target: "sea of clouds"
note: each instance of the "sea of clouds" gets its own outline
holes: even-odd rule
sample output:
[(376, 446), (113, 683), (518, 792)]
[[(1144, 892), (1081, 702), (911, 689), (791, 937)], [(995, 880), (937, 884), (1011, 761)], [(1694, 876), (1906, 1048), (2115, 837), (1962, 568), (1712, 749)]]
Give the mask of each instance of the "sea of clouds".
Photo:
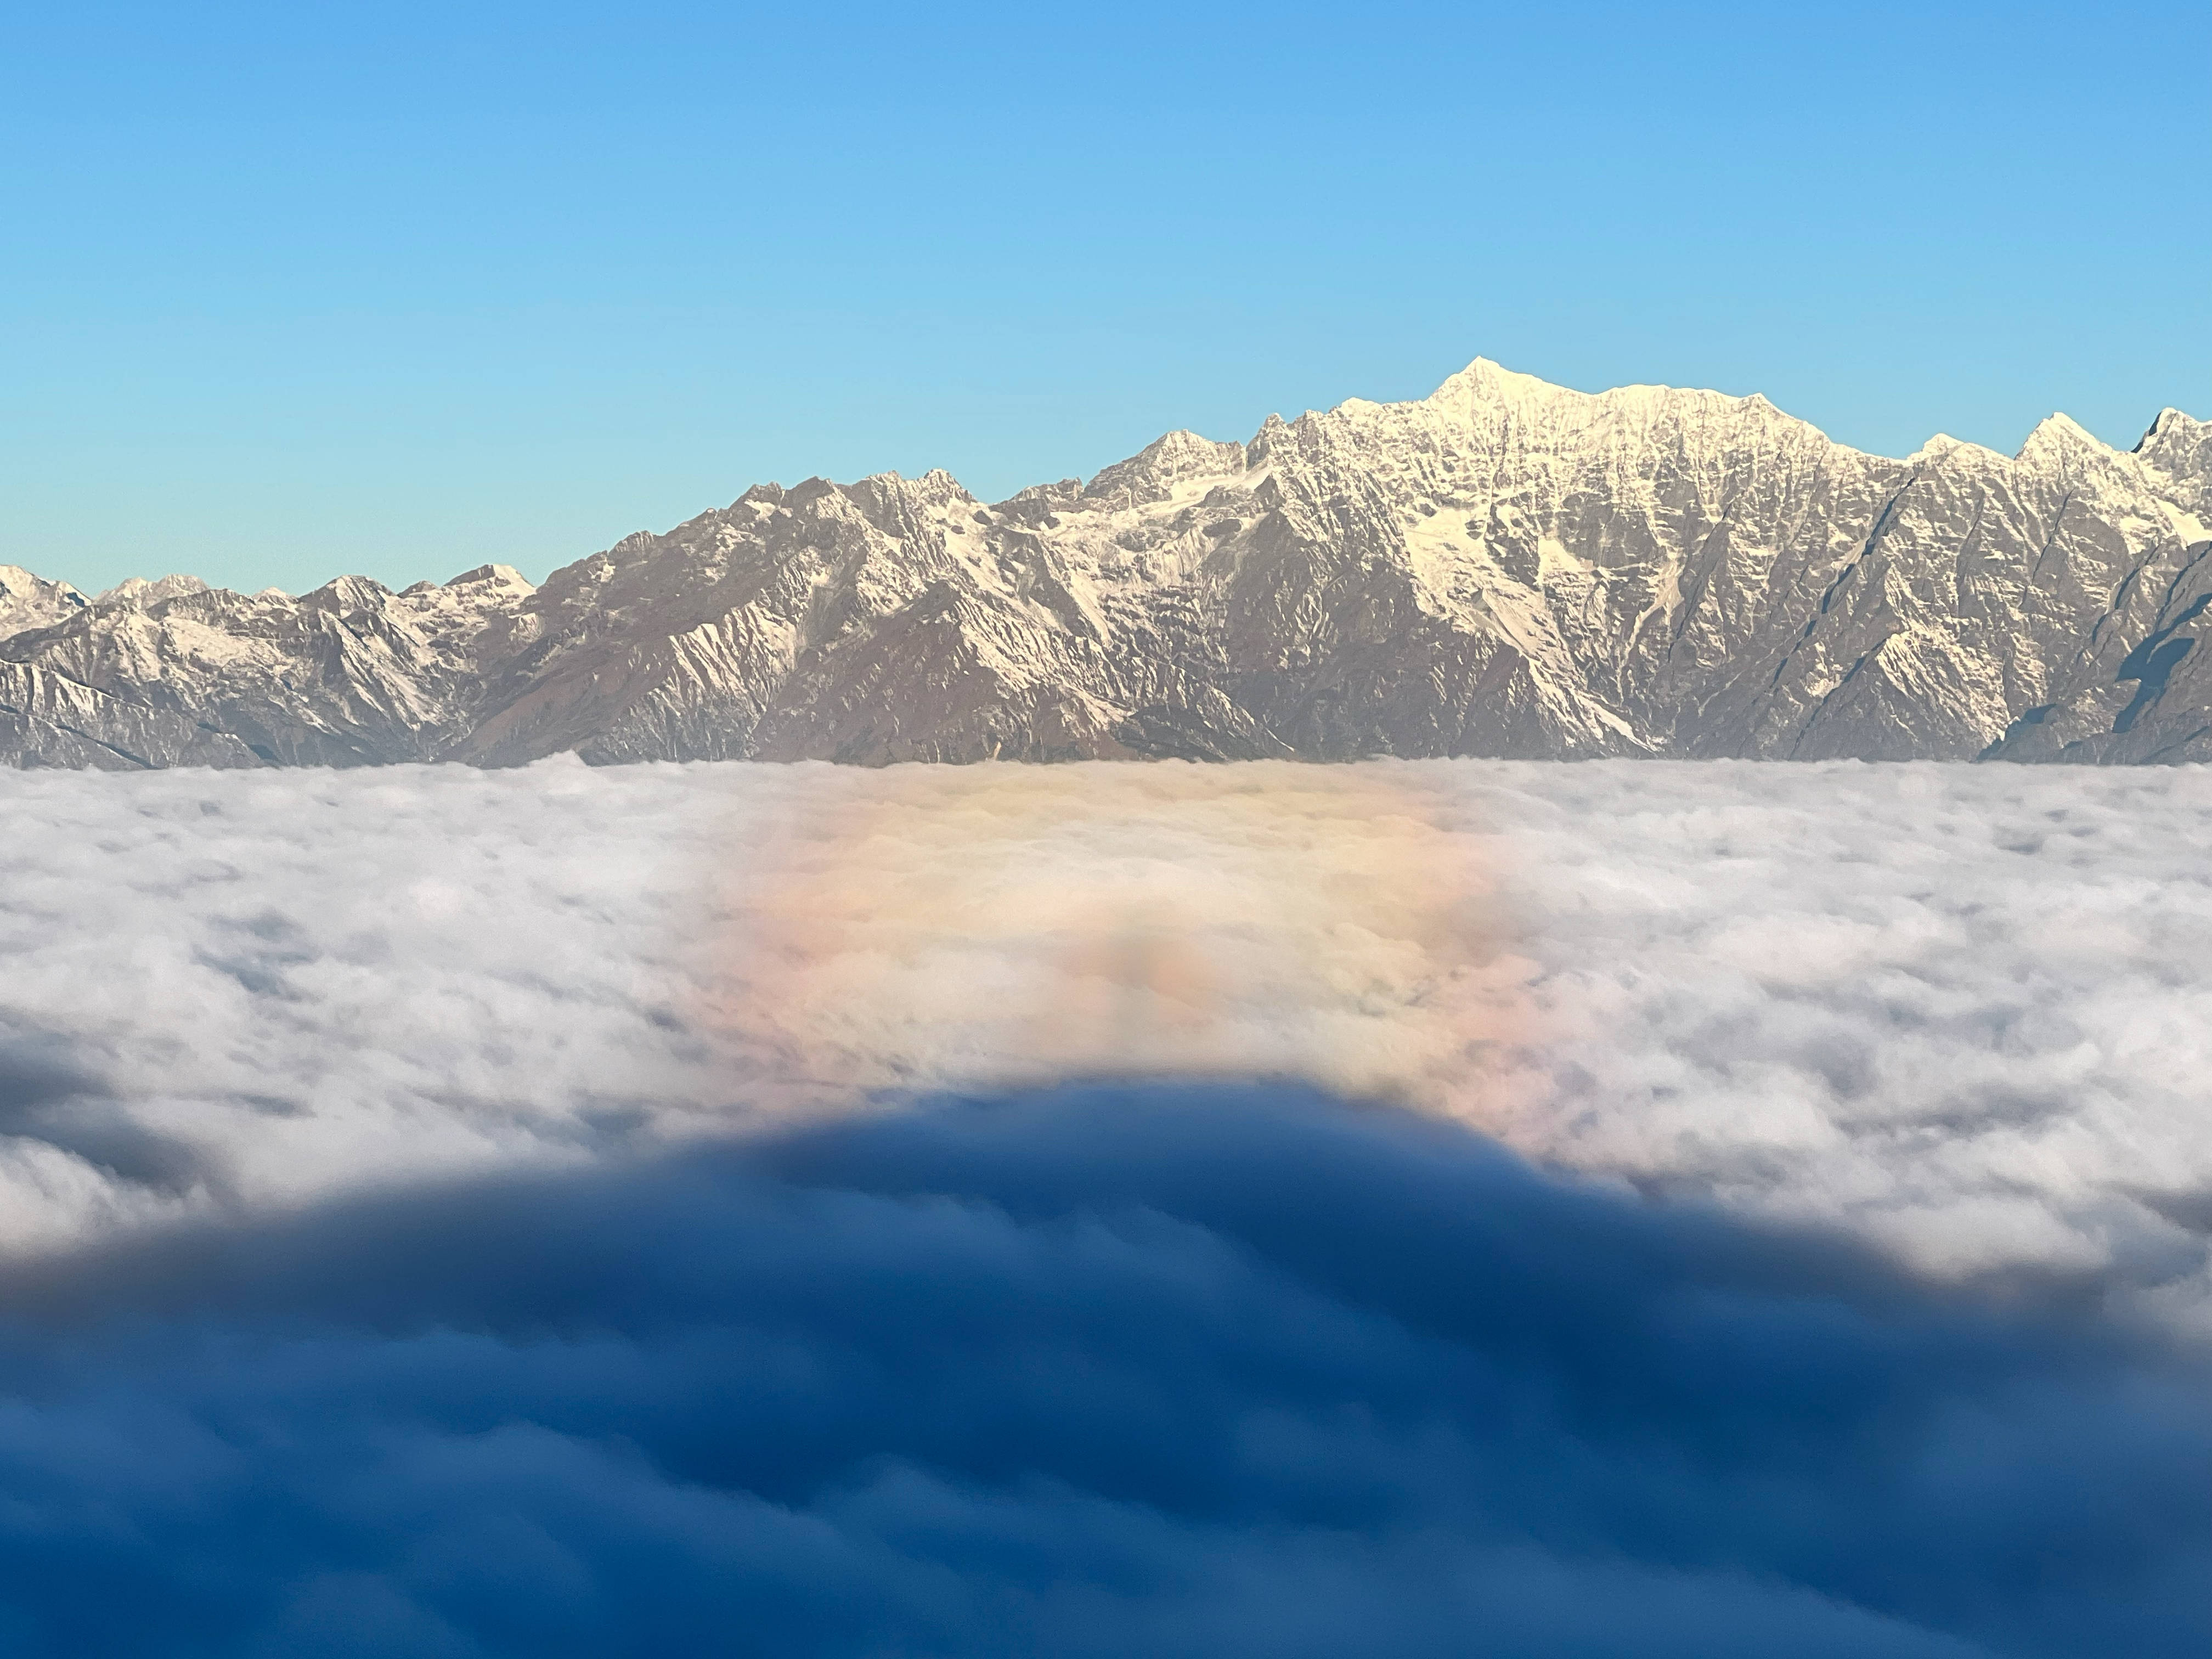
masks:
[(560, 761), (520, 770), (15, 775), (0, 780), (0, 1644), (27, 1654), (981, 1653), (2198, 1654), (2212, 1638), (2212, 1119), (2202, 1091), (2212, 1030), (2212, 776), (2202, 771), (1662, 763), (1060, 768), (586, 767)]
[(2185, 1320), (2212, 1301), (2203, 1247), (2211, 1222), (2212, 774), (1917, 765), (1382, 763), (1362, 767), (587, 768), (556, 762), (523, 770), (15, 775), (0, 790), (0, 1243), (17, 1249), (198, 1209), (284, 1201), (430, 1173), (584, 1160), (878, 1095), (1100, 1073), (1291, 1073), (1456, 1115), (1540, 1159), (1774, 1216), (1842, 1223), (1954, 1274), (2021, 1267), (2106, 1275)]

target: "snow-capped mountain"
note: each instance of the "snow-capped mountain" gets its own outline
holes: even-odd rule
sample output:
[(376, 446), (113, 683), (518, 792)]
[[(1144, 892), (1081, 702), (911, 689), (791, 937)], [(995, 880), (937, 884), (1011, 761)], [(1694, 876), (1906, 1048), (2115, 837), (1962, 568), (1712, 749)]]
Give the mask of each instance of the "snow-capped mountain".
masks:
[(663, 535), (638, 534), (532, 586), (502, 565), (398, 592), (351, 576), (301, 597), (216, 591), (187, 576), (128, 583), (97, 598), (0, 566), (0, 753), (18, 765), (343, 764), (439, 758), (504, 765), (570, 750), (593, 762), (704, 757), (920, 759), (1402, 755), (1956, 757), (2136, 761), (2212, 758), (2212, 668), (2193, 647), (2212, 589), (2212, 428), (2169, 409), (2131, 453), (2117, 452), (2055, 415), (2012, 458), (1940, 436), (1903, 461), (1854, 452), (1759, 398), (1650, 386), (1579, 394), (1478, 361), (1424, 400), (1273, 418), (1245, 445), (1172, 432), (1123, 463), (985, 505), (945, 473), (760, 487)]

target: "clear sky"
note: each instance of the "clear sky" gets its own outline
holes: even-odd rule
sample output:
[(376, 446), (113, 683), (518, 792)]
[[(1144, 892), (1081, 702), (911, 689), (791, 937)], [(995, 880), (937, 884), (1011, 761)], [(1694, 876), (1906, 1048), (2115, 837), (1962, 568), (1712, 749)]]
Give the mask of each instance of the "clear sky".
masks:
[(2008, 450), (2054, 408), (2124, 447), (2169, 403), (2212, 416), (2212, 9), (2199, 4), (1830, 5), (842, 5), (97, 4), (0, 12), (0, 558), (89, 586), (182, 568), (234, 586), (305, 588), (343, 570), (400, 584), (500, 559), (536, 575), (641, 528), (664, 528), (763, 480), (948, 466), (983, 497), (1109, 464), (1173, 426), (1243, 438), (1271, 411), (1420, 395), (1477, 354), (1575, 387), (1651, 380), (1762, 392), (1850, 444), (1901, 454), (1937, 429)]

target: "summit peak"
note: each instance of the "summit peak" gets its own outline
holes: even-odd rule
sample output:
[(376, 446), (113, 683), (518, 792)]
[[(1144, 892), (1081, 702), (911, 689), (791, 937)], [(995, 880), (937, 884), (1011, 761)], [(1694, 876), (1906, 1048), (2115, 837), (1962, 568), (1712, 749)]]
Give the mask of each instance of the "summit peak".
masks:
[(1487, 399), (1577, 398), (1588, 396), (1529, 374), (1512, 370), (1486, 356), (1477, 356), (1465, 368), (1446, 379), (1431, 396), (1430, 402), (1478, 398)]

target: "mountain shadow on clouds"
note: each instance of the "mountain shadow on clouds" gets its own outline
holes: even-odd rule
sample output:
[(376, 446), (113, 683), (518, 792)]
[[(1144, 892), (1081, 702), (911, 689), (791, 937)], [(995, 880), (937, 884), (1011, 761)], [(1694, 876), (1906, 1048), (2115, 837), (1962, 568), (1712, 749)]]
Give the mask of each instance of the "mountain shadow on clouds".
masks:
[(138, 1125), (128, 1115), (104, 1083), (74, 1063), (61, 1042), (0, 1036), (0, 1146), (10, 1139), (41, 1144), (82, 1160), (114, 1180), (176, 1196), (200, 1187), (221, 1189), (222, 1170), (197, 1148)]
[(1462, 1131), (1283, 1086), (1092, 1086), (815, 1127), (623, 1170), (382, 1198), (237, 1229), (182, 1233), (14, 1271), (0, 1290), (0, 1650), (16, 1655), (1535, 1656), (2198, 1656), (2212, 1647), (2212, 1382), (2199, 1357), (2023, 1300), (1998, 1304), (1922, 1285), (1857, 1247), (1559, 1182)]

